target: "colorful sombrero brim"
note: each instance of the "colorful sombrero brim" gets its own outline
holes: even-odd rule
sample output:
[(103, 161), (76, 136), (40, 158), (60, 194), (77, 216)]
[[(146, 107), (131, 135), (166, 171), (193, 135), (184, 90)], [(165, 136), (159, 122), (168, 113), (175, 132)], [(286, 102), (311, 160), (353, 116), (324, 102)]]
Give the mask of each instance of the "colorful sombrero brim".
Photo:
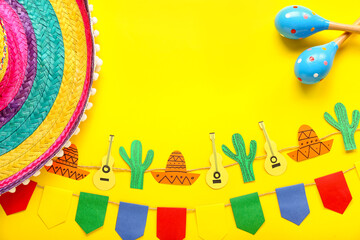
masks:
[(9, 59), (9, 64), (7, 69), (5, 75), (0, 83), (0, 110), (3, 110), (10, 102), (14, 98), (20, 87), (24, 78), (27, 60), (28, 46), (26, 41), (26, 37), (23, 25), (18, 15), (11, 7), (11, 6), (4, 1), (0, 2), (1, 17), (4, 23), (5, 28), (7, 32), (8, 45)]
[(27, 99), (33, 84), (37, 69), (37, 47), (35, 35), (33, 27), (28, 15), (26, 11), (23, 6), (16, 1), (5, 1), (10, 5), (12, 9), (16, 9), (16, 12), (20, 19), (22, 24), (24, 27), (27, 43), (28, 54), (27, 55), (27, 64), (24, 78), (19, 90), (15, 96), (11, 101), (0, 113), (0, 128), (12, 118), (19, 110), (22, 106), (26, 99)]
[(300, 148), (296, 150), (289, 153), (288, 154), (293, 160), (298, 161), (302, 161), (316, 157), (327, 153), (331, 150), (333, 142), (333, 139), (322, 142), (317, 142)]
[[(0, 129), (0, 194), (7, 191), (16, 186), (31, 176), (42, 167), (49, 160), (55, 156), (68, 141), (71, 136), (76, 133), (90, 95), (90, 89), (92, 82), (94, 66), (94, 45), (90, 18), (87, 3), (82, 0), (5, 0), (5, 4), (20, 16), (27, 15), (28, 19), (20, 18), (25, 30), (25, 44), (29, 47), (30, 25), (33, 30), (36, 42), (36, 72), (27, 96), (19, 109), (11, 114), (2, 112), (6, 109), (10, 110), (14, 109), (8, 104), (0, 114), (7, 117)], [(4, 8), (0, 8), (0, 18), (3, 14)], [(28, 58), (26, 69), (31, 67)], [(22, 79), (28, 79), (28, 75)]]
[(191, 185), (197, 180), (200, 175), (200, 174), (187, 173), (177, 172), (151, 172), (153, 176), (158, 183), (166, 184), (181, 185)]

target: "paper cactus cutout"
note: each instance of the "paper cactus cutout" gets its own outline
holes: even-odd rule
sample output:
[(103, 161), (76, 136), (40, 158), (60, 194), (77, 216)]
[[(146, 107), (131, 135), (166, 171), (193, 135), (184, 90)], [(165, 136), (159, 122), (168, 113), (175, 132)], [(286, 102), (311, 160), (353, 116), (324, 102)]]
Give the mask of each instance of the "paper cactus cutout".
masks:
[(343, 139), (346, 151), (348, 151), (356, 149), (356, 145), (354, 137), (355, 132), (359, 123), (360, 118), (360, 114), (358, 110), (354, 110), (352, 114), (352, 122), (350, 126), (346, 108), (345, 107), (342, 103), (337, 103), (335, 106), (335, 113), (337, 117), (338, 123), (327, 111), (324, 115), (326, 121), (341, 132)]
[(154, 151), (150, 150), (148, 151), (144, 162), (142, 164), (142, 145), (140, 141), (136, 140), (132, 142), (131, 147), (131, 158), (128, 156), (124, 148), (125, 147), (120, 147), (119, 151), (120, 155), (123, 159), (128, 165), (131, 169), (131, 182), (130, 187), (132, 188), (139, 189), (143, 189), (144, 174), (146, 169), (150, 166), (153, 160), (154, 155)]
[(222, 145), (222, 149), (225, 154), (230, 158), (236, 161), (240, 166), (243, 177), (244, 184), (245, 183), (250, 182), (255, 180), (255, 178), (253, 170), (253, 163), (256, 153), (257, 148), (257, 144), (255, 140), (250, 141), (250, 151), (248, 156), (246, 153), (245, 144), (243, 138), (240, 134), (237, 133), (232, 136), (232, 140), (234, 148), (236, 152), (236, 154), (230, 151), (228, 147), (224, 145)]

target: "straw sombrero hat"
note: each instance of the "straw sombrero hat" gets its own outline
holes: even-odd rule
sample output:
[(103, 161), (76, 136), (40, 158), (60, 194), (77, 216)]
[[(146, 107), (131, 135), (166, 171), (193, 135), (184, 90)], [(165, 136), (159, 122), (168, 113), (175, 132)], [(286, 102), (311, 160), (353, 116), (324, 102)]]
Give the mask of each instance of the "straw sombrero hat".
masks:
[(333, 142), (333, 139), (322, 142), (318, 137), (316, 133), (310, 126), (306, 125), (302, 125), (299, 129), (298, 134), (298, 138), (299, 148), (296, 150), (289, 153), (288, 154), (293, 160), (297, 161), (301, 161), (313, 158), (327, 153), (331, 150)]
[(155, 172), (153, 171), (151, 172), (153, 176), (158, 183), (166, 184), (181, 185), (192, 185), (198, 178), (200, 174), (188, 173), (186, 169), (186, 164), (183, 156), (181, 152), (179, 151), (174, 151), (170, 156), (167, 162), (165, 172)]
[(11, 190), (35, 174), (46, 164), (51, 166), (53, 156), (59, 157), (63, 155), (62, 146), (70, 146), (69, 140), (72, 135), (79, 133), (78, 124), (87, 117), (83, 112), (91, 105), (88, 101), (91, 94), (95, 93), (95, 89), (91, 89), (92, 81), (99, 76), (93, 69), (99, 70), (102, 61), (95, 56), (94, 34), (89, 7), (85, 0), (5, 0), (0, 2), (0, 17), (3, 24), (0, 29), (0, 58), (4, 60), (0, 67), (0, 139), (0, 194)]

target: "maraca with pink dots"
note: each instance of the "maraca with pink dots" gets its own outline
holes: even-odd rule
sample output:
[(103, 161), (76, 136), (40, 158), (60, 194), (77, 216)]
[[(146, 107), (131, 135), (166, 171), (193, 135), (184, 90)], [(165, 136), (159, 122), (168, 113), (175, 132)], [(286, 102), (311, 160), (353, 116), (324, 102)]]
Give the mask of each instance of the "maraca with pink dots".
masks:
[(340, 30), (344, 31), (360, 33), (360, 27), (358, 26), (343, 24), (332, 22), (323, 18), (307, 8), (302, 6), (288, 6), (279, 11), (275, 19), (275, 25), (279, 33), (283, 36), (287, 38), (294, 39), (300, 39), (305, 38), (323, 30)]
[[(333, 41), (327, 44), (314, 47), (310, 48), (306, 50), (300, 55), (296, 61), (295, 66), (295, 74), (298, 79), (303, 83), (308, 84), (313, 84), (318, 82), (324, 79), (329, 73), (333, 63), (334, 58), (339, 47), (348, 37), (350, 37), (351, 33), (347, 32), (339, 37)], [(353, 24), (357, 26), (360, 22), (360, 18)]]

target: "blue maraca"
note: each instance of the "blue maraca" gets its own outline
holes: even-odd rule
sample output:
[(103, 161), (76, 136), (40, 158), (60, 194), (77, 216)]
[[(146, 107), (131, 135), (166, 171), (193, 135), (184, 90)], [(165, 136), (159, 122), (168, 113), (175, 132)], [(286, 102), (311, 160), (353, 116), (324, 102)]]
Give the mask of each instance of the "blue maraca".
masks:
[[(313, 84), (318, 82), (325, 78), (329, 73), (333, 63), (334, 58), (339, 47), (348, 37), (350, 37), (351, 33), (347, 32), (336, 39), (330, 43), (310, 48), (306, 50), (300, 55), (296, 61), (295, 66), (295, 74), (298, 79), (303, 83), (308, 84)], [(360, 23), (360, 18), (353, 24), (356, 25)]]
[(323, 30), (340, 30), (344, 31), (360, 33), (360, 27), (358, 26), (337, 23), (327, 20), (316, 14), (308, 8), (301, 6), (288, 6), (279, 11), (275, 19), (275, 25), (279, 33), (283, 36), (287, 38), (294, 39), (302, 39), (312, 35), (313, 34)]

